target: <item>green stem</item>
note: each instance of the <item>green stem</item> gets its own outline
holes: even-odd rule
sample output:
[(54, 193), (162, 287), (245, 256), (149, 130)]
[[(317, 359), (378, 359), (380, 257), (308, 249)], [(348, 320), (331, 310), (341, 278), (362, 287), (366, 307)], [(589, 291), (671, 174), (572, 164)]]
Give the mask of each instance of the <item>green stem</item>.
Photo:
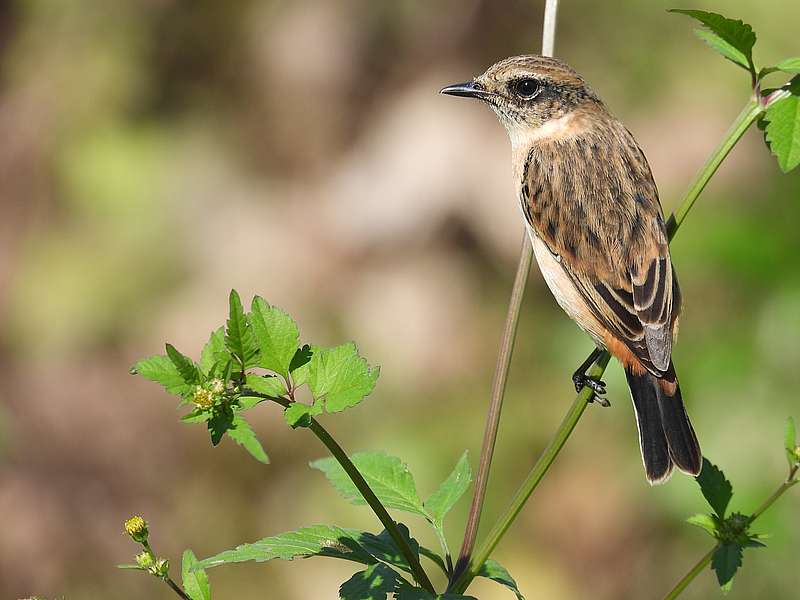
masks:
[(347, 474), (387, 531), (408, 563), (416, 582), (430, 593), (435, 593), (433, 586), (426, 573), (420, 563), (419, 558), (413, 551), (407, 541), (401, 534), (397, 525), (356, 467), (342, 448), (318, 421), (312, 419), (309, 428), (328, 449)]
[[(714, 554), (719, 547), (719, 543), (709, 550), (675, 586), (665, 597), (664, 600), (673, 600), (679, 596), (688, 586), (703, 570), (711, 561)], [(790, 469), (788, 477), (759, 507), (750, 517), (751, 524), (776, 502), (786, 491), (798, 483), (800, 483), (796, 478), (798, 467), (796, 466)]]
[[(585, 387), (577, 396), (550, 443), (531, 470), (509, 506), (493, 527), (486, 539), (449, 589), (455, 592), (463, 593), (479, 571), (483, 564), (490, 556), (542, 479), (563, 447), (583, 413), (591, 396), (591, 391)], [(687, 191), (678, 210), (667, 220), (667, 231), (669, 239), (673, 239), (695, 202), (723, 161), (746, 131), (764, 111), (764, 105), (756, 99), (751, 99), (739, 114), (721, 142), (701, 169)], [(608, 352), (603, 352), (589, 372), (590, 377), (599, 379), (603, 374), (609, 359)]]
[[(468, 567), (454, 583), (451, 590), (457, 593), (463, 593), (492, 553), (556, 458), (585, 410), (593, 393), (587, 386), (577, 396), (558, 429), (555, 436), (537, 461), (506, 510), (496, 523), (481, 546), (477, 549)], [(609, 354), (603, 352), (588, 373), (592, 377), (600, 378), (610, 358)]]
[(669, 219), (667, 223), (667, 231), (669, 239), (671, 240), (685, 219), (697, 199), (728, 154), (755, 120), (762, 114), (764, 107), (755, 99), (751, 99), (743, 109), (730, 128), (721, 142), (701, 169), (693, 183), (687, 192), (681, 205), (678, 209)]
[(168, 575), (164, 577), (164, 580), (171, 589), (181, 598), (185, 600), (192, 600)]
[[(412, 549), (400, 532), (396, 523), (343, 449), (321, 424), (316, 419), (312, 418), (308, 427), (327, 448), (340, 465), (356, 487), (394, 541), (397, 547), (408, 563), (416, 582), (428, 592), (435, 594), (433, 586), (421, 564), (418, 556)], [(243, 391), (243, 395), (260, 397), (272, 401), (286, 408), (294, 402), (286, 397), (267, 396), (248, 389)]]
[(666, 596), (664, 600), (673, 600), (679, 596), (685, 589), (710, 563), (719, 545), (717, 544), (707, 552), (677, 584), (670, 593)]

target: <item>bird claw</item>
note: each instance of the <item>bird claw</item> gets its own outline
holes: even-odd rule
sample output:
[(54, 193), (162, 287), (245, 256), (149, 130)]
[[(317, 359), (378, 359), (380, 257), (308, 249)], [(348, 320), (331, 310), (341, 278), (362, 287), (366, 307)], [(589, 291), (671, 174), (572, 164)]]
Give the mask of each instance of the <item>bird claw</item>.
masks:
[(606, 407), (610, 407), (610, 402), (603, 396), (606, 392), (606, 384), (601, 380), (593, 378), (583, 374), (575, 374), (573, 377), (573, 381), (577, 393), (580, 393), (585, 386), (593, 390), (589, 400), (591, 402), (596, 402), (602, 406)]

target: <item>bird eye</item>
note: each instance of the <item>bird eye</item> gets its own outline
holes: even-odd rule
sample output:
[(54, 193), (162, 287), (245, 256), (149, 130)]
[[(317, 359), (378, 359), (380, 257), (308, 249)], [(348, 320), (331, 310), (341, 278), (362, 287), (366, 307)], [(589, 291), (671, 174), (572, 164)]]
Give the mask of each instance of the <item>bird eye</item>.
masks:
[(512, 91), (521, 98), (528, 100), (534, 98), (540, 92), (541, 87), (538, 81), (534, 79), (526, 78), (515, 81), (512, 85)]

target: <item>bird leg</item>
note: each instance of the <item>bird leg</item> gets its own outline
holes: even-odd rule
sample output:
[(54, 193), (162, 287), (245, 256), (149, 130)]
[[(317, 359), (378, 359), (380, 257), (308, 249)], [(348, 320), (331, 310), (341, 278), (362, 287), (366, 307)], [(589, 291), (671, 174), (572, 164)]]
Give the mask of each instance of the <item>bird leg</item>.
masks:
[(592, 391), (589, 401), (593, 402), (595, 401), (602, 406), (606, 407), (610, 406), (610, 402), (605, 398), (601, 396), (606, 393), (606, 384), (600, 380), (589, 376), (585, 373), (593, 364), (603, 351), (596, 347), (585, 361), (577, 368), (572, 377), (576, 392), (580, 393), (584, 387), (589, 387)]

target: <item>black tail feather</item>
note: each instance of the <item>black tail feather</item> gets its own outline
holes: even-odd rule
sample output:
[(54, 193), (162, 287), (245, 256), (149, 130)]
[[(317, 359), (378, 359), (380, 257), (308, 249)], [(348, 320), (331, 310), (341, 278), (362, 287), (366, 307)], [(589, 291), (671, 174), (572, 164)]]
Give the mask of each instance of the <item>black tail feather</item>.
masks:
[[(636, 375), (626, 369), (626, 374), (636, 414), (642, 456), (648, 481), (653, 484), (661, 483), (667, 480), (675, 466), (685, 473), (696, 476), (700, 471), (702, 464), (702, 454), (695, 434), (683, 404), (680, 389), (676, 382), (675, 394), (668, 395), (661, 387), (657, 378), (650, 374)], [(667, 374), (674, 377), (674, 373), (671, 363)]]

